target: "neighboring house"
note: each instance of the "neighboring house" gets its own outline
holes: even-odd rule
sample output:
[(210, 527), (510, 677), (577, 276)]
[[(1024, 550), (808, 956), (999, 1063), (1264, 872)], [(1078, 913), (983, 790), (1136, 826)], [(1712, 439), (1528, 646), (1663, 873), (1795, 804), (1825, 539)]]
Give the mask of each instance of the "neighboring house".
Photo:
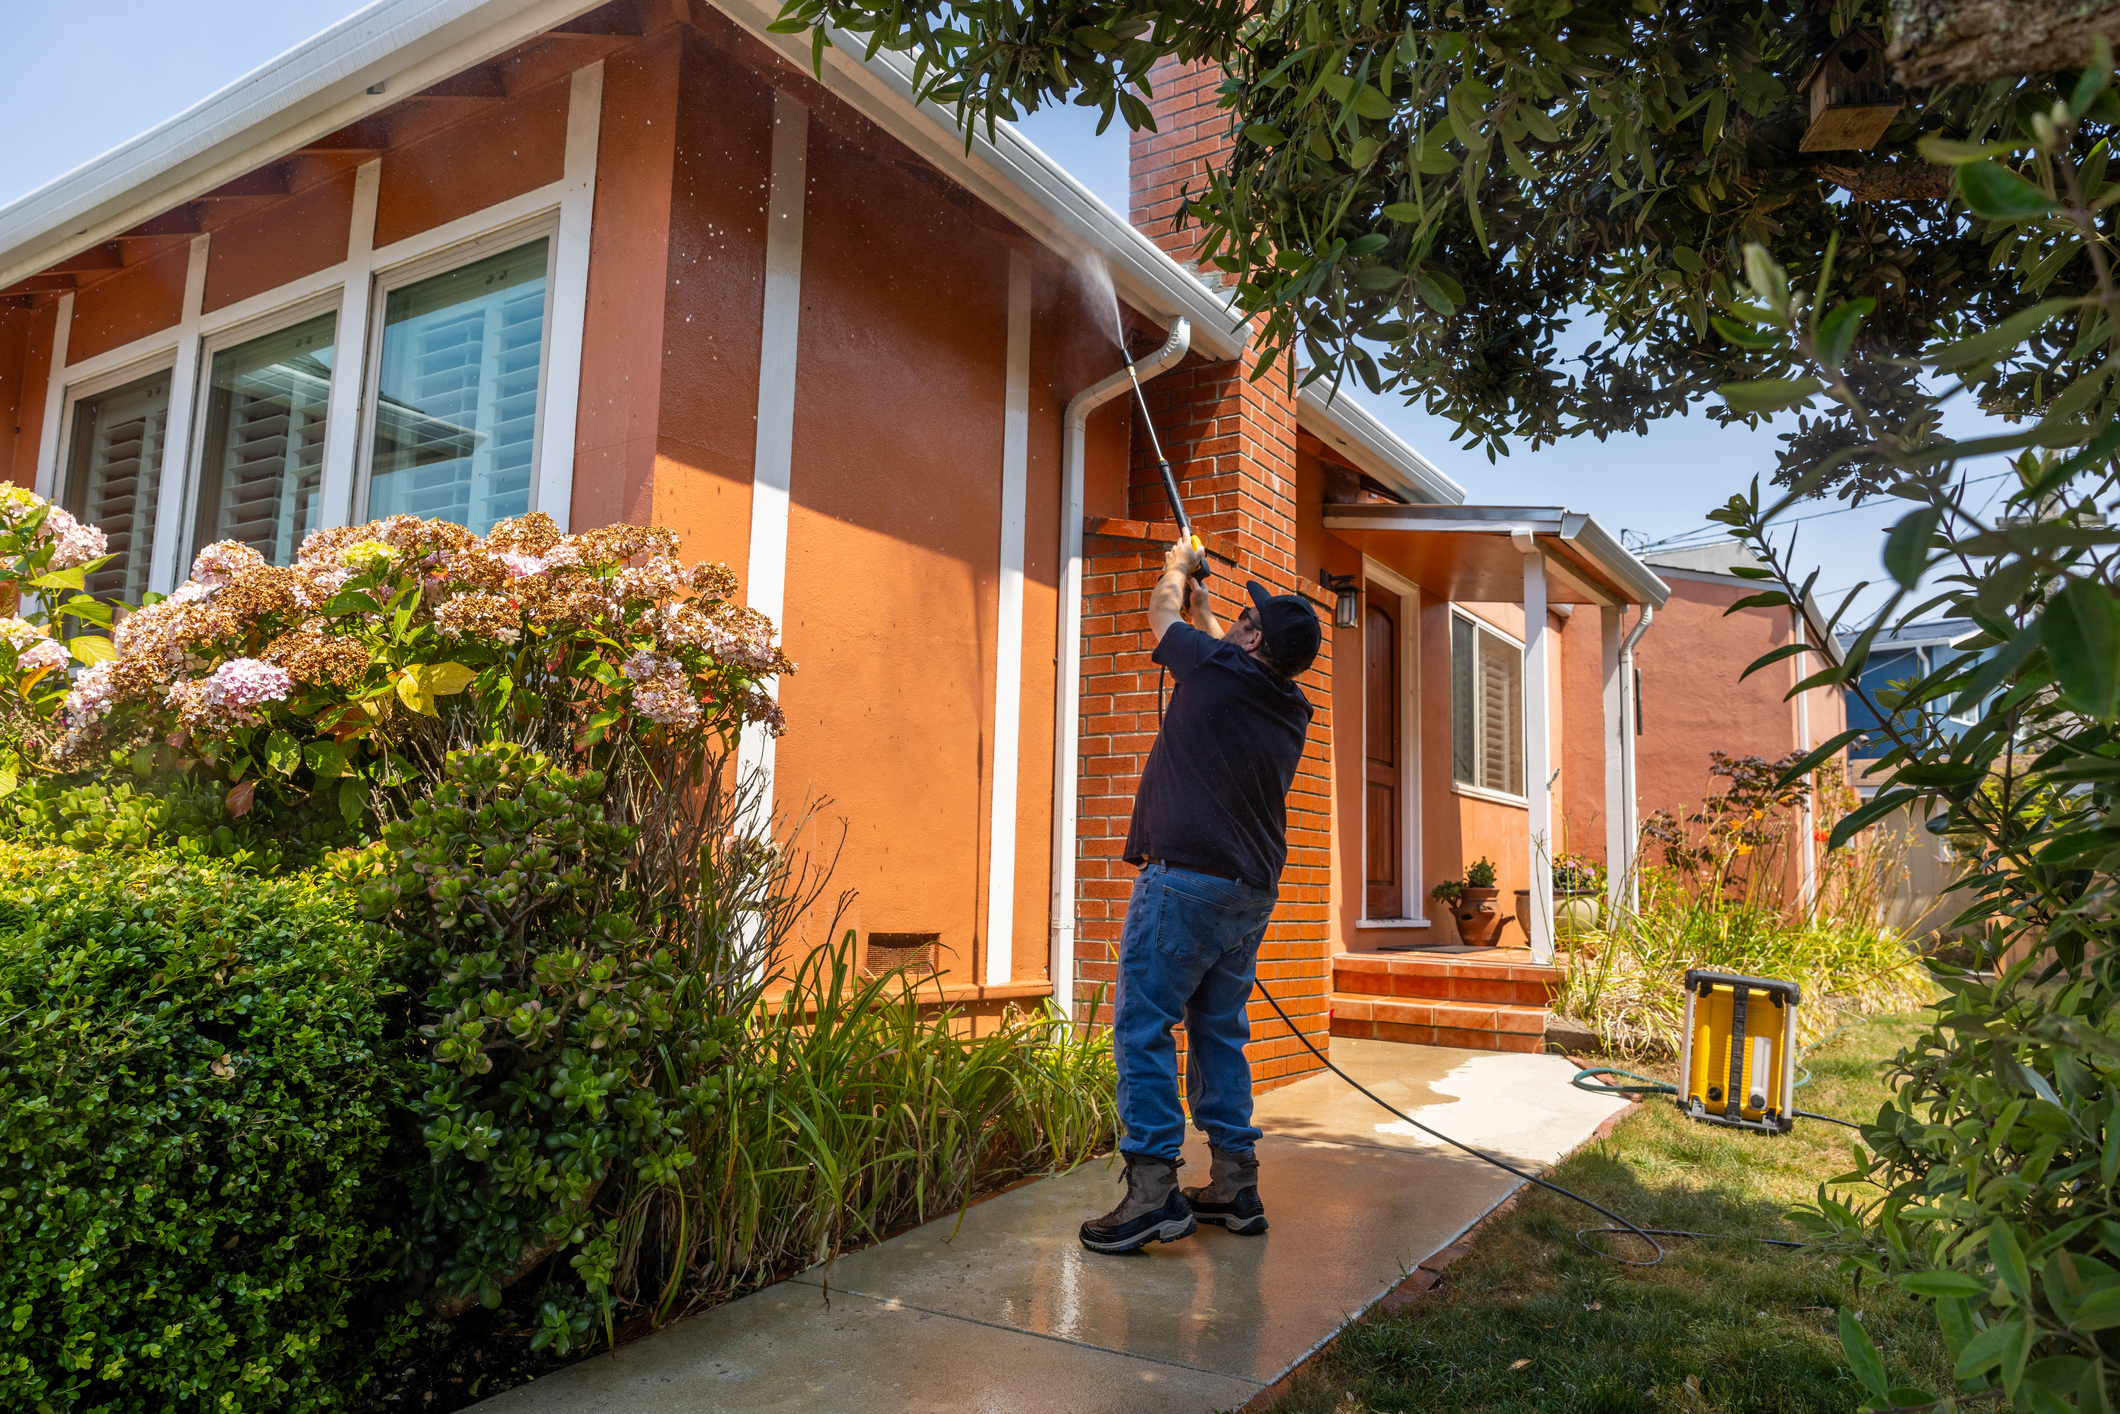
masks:
[[(1638, 807), (1646, 814), (1663, 809), (1682, 822), (1699, 812), (1709, 791), (1722, 788), (1710, 775), (1712, 750), (1773, 761), (1812, 748), (1847, 729), (1843, 693), (1827, 685), (1789, 696), (1796, 682), (1841, 661), (1841, 644), (1827, 631), (1816, 605), (1729, 609), (1740, 600), (1773, 587), (1732, 573), (1735, 568), (1760, 568), (1760, 562), (1739, 542), (1728, 540), (1682, 551), (1644, 551), (1643, 559), (1672, 590), (1636, 654), (1640, 675)], [(1807, 808), (1796, 830), (1793, 884), (1810, 898), (1821, 852)], [(1744, 670), (1757, 658), (1798, 640), (1819, 646), (1821, 652), (1792, 655), (1741, 680)]]
[[(1859, 761), (1873, 761), (1892, 749), (1883, 728), (1890, 715), (1888, 709), (1882, 718), (1873, 707), (1879, 692), (1913, 684), (1962, 654), (1955, 645), (1978, 634), (1977, 626), (1969, 619), (1941, 619), (1883, 629), (1872, 641), (1860, 675), (1861, 692), (1846, 691), (1848, 726), (1863, 730), (1865, 735), (1850, 746), (1849, 755)], [(1952, 739), (1977, 719), (1977, 709), (1945, 717), (1943, 730)], [(1857, 779), (1866, 796), (1874, 793), (1876, 786)], [(1850, 633), (1841, 635), (1843, 650), (1858, 635)]]
[[(766, 33), (778, 7), (760, 0), (384, 0), (145, 136), (0, 211), (0, 471), (105, 526), (117, 557), (98, 587), (124, 598), (175, 587), (198, 546), (236, 537), (283, 561), (310, 529), (402, 510), (472, 525), (537, 509), (576, 529), (622, 519), (672, 526), (688, 556), (729, 562), (801, 668), (777, 687), (789, 732), (741, 746), (786, 813), (817, 797), (849, 825), (836, 883), (859, 891), (850, 921), (871, 959), (931, 957), (975, 1017), (1052, 995), (1071, 1012), (1112, 970), (1131, 869), (1116, 857), (1160, 701), (1144, 603), (1171, 526), (1113, 341), (1110, 297), (1080, 267), (1108, 267), (1162, 435), (1216, 559), (1214, 587), (1229, 617), (1248, 576), (1342, 614), (1304, 688), (1319, 708), (1289, 816), (1293, 853), (1260, 971), (1309, 1036), (1325, 1034), (1335, 953), (1445, 939), (1427, 890), (1485, 853), (1508, 889), (1543, 885), (1532, 863), (1557, 842), (1623, 857), (1634, 838), (1627, 635), (1658, 610), (1643, 646), (1644, 742), (1768, 750), (1723, 718), (1728, 701), (1771, 716), (1771, 681), (1719, 696), (1774, 626), (1734, 638), (1665, 605), (1708, 595), (1680, 574), (1676, 593), (1593, 521), (1563, 508), (1480, 505), (1355, 406), (1263, 378), (1219, 294), (1160, 249), (1178, 193), (1222, 126), (1208, 75), (1160, 71), (1157, 133), (1135, 139), (1135, 230), (1006, 126), (967, 145), (942, 112), (912, 106), (909, 62), (838, 47), (814, 73), (807, 39)], [(1263, 1008), (1255, 1053), (1264, 1085), (1316, 1066)]]
[[(1882, 782), (1867, 776), (1866, 769), (1892, 749), (1888, 737), (1880, 730), (1891, 713), (1879, 715), (1877, 693), (1912, 685), (1960, 655), (1958, 644), (1978, 634), (1977, 626), (1969, 619), (1940, 619), (1882, 629), (1872, 641), (1860, 678), (1862, 692), (1845, 692), (1848, 723), (1866, 734), (1850, 746), (1852, 782), (1865, 799), (1874, 797)], [(1946, 898), (1964, 866), (1947, 841), (1926, 830), (1924, 822), (1898, 811), (1877, 827), (1906, 851), (1906, 866), (1893, 894), (1893, 920), (1916, 937), (1943, 930), (1966, 901)], [(1945, 717), (1942, 732), (1953, 739), (1977, 720), (1977, 709)], [(1857, 635), (1842, 635), (1844, 649)]]

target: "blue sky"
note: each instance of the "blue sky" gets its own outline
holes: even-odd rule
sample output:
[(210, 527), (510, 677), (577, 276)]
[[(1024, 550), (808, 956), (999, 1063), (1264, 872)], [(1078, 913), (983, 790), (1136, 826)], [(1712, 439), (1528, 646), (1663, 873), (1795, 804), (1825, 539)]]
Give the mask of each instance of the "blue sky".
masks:
[[(106, 0), (88, 25), (70, 6), (19, 6), (10, 32), (34, 62), (17, 66), (0, 100), (0, 204), (12, 201), (162, 121), (359, 8), (342, 0), (197, 0), (178, 6), (163, 0)], [(1764, 485), (1774, 466), (1775, 433), (1720, 428), (1698, 415), (1655, 423), (1649, 436), (1579, 441), (1490, 463), (1484, 452), (1468, 452), (1450, 443), (1448, 426), (1396, 400), (1357, 393), (1386, 423), (1463, 486), (1474, 501), (1566, 506), (1593, 514), (1609, 528), (1652, 540), (1701, 532), (1705, 514), (1757, 475)], [(1822, 503), (1800, 527), (1797, 560), (1822, 567), (1821, 591), (1880, 577), (1881, 534), (1899, 511), (1890, 501), (1847, 512)], [(1119, 124), (1097, 138), (1093, 110), (1068, 108), (1036, 114), (1022, 125), (1028, 135), (1123, 215), (1126, 201), (1126, 137)], [(2000, 465), (1972, 469), (1973, 477), (1992, 476)]]

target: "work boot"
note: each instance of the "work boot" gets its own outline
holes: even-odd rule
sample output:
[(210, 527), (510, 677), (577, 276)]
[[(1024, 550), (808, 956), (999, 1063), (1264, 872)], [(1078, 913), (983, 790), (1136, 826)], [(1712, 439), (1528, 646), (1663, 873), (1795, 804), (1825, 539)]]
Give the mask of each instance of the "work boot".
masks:
[(1222, 1225), (1234, 1234), (1255, 1235), (1265, 1233), (1268, 1225), (1257, 1187), (1258, 1161), (1254, 1153), (1239, 1155), (1211, 1147), (1210, 1181), (1206, 1186), (1183, 1189), (1183, 1197), (1198, 1220)]
[(1092, 1251), (1117, 1254), (1135, 1251), (1151, 1241), (1171, 1242), (1188, 1236), (1197, 1230), (1197, 1221), (1176, 1183), (1176, 1171), (1182, 1161), (1125, 1153), (1126, 1195), (1117, 1207), (1103, 1217), (1083, 1224), (1078, 1235), (1083, 1246)]

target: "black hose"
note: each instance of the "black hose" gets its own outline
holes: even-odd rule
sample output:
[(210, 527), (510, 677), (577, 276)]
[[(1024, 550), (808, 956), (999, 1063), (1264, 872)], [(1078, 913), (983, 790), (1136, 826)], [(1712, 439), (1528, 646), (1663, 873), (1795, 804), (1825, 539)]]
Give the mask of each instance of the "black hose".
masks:
[[(1254, 985), (1295, 1037), (1331, 1071), (1388, 1112), (1416, 1128), (1497, 1168), (1583, 1205), (1617, 1222), (1621, 1227), (1578, 1230), (1576, 1237), (1583, 1246), (1599, 1255), (1629, 1265), (1647, 1267), (1660, 1263), (1666, 1253), (1649, 1230), (1639, 1227), (1621, 1215), (1589, 1199), (1448, 1136), (1397, 1109), (1342, 1070), (1301, 1031), (1257, 978)], [(1647, 1260), (1631, 1259), (1609, 1253), (1584, 1240), (1586, 1233), (1626, 1231), (1641, 1237), (1657, 1255)]]

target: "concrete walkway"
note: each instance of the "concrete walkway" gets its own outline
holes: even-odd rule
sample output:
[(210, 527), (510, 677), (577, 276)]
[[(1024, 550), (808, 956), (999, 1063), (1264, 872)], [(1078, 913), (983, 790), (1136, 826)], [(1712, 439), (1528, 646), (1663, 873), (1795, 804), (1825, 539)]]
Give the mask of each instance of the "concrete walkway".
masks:
[[(1243, 1405), (1518, 1188), (1519, 1180), (1411, 1130), (1326, 1072), (1274, 1091), (1258, 1102), (1262, 1188), (1272, 1226), (1264, 1237), (1242, 1239), (1207, 1225), (1193, 1238), (1121, 1258), (1081, 1250), (1075, 1229), (1117, 1202), (1119, 1166), (1102, 1161), (1018, 1189), (918, 1229), (546, 1377), (477, 1405), (491, 1414), (907, 1414), (917, 1411), (1204, 1414)], [(1529, 1167), (1544, 1166), (1579, 1145), (1624, 1104), (1571, 1088), (1572, 1065), (1560, 1057), (1502, 1054), (1335, 1038), (1334, 1061), (1395, 1105), (1457, 1138)], [(1205, 1181), (1206, 1148), (1195, 1134), (1182, 1181)]]

